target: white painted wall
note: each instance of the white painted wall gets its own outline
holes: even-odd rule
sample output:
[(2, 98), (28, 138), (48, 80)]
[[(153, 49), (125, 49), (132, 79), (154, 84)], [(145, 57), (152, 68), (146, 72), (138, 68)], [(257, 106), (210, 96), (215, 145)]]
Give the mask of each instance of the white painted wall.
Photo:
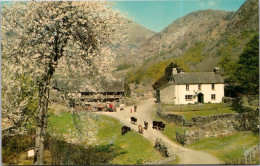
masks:
[[(188, 92), (186, 89), (186, 85), (175, 85), (175, 94), (176, 98), (175, 99), (175, 103), (176, 105), (183, 104), (193, 104), (199, 101), (198, 100), (197, 94), (201, 93), (204, 94), (204, 103), (221, 103), (224, 96), (224, 84), (215, 84), (215, 89), (212, 89), (211, 84), (201, 84), (201, 90), (198, 90), (198, 84), (189, 84), (189, 88)], [(190, 100), (186, 100), (185, 97), (185, 95), (192, 95), (196, 97), (194, 99), (194, 97)], [(217, 99), (211, 99), (211, 94), (215, 94), (216, 98)]]

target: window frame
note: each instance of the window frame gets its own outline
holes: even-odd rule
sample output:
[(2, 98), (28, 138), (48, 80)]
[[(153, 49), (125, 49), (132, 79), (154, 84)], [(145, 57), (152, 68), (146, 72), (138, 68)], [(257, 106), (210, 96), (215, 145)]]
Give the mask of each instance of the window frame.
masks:
[(193, 95), (185, 95), (185, 100), (193, 100)]
[(186, 84), (186, 91), (189, 91), (189, 84)]
[(201, 84), (198, 84), (198, 90), (201, 90)]
[(215, 90), (215, 84), (211, 84), (211, 89), (214, 90)]
[(211, 94), (211, 100), (216, 100), (216, 94)]

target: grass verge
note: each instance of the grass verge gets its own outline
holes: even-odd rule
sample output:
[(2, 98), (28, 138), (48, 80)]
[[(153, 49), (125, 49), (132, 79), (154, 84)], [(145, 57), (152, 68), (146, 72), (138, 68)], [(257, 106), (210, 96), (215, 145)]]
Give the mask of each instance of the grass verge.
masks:
[(224, 114), (237, 113), (231, 107), (227, 105), (222, 103), (217, 103), (219, 104), (207, 104), (197, 105), (199, 104), (194, 105), (176, 106), (166, 106), (166, 109), (167, 113), (171, 113), (175, 114), (182, 115), (184, 116), (186, 120), (192, 120), (190, 119), (194, 116), (207, 116)]
[(230, 162), (235, 159), (242, 156), (244, 150), (248, 149), (254, 146), (255, 145), (259, 144), (259, 133), (255, 133), (251, 132), (247, 131), (249, 132), (239, 132), (233, 135), (224, 137), (212, 137), (197, 141), (187, 146), (193, 149), (205, 151), (214, 155), (219, 158), (225, 162)]

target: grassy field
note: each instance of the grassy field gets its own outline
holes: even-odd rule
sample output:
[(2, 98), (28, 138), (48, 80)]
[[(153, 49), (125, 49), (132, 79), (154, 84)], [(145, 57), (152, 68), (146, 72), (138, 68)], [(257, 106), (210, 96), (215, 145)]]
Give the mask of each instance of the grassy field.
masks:
[(98, 140), (99, 144), (110, 144), (112, 143), (122, 148), (126, 151), (126, 153), (119, 156), (114, 159), (110, 164), (124, 164), (122, 165), (131, 164), (141, 164), (146, 161), (151, 161), (156, 160), (161, 158), (160, 154), (154, 149), (152, 144), (148, 141), (145, 139), (138, 133), (132, 130), (131, 132), (126, 133), (126, 135), (122, 136), (121, 133), (121, 129), (122, 125), (120, 124), (118, 120), (105, 116), (100, 116), (100, 118), (97, 122), (99, 129), (97, 135)]
[(184, 116), (186, 120), (192, 120), (190, 119), (194, 116), (206, 116), (223, 114), (236, 113), (231, 107), (225, 104), (221, 103), (217, 104), (208, 104), (194, 105), (176, 106), (166, 106), (166, 112), (168, 113), (172, 113)]
[(259, 133), (245, 132), (239, 132), (235, 134), (230, 136), (224, 137), (216, 137), (206, 138), (202, 140), (197, 141), (187, 146), (193, 149), (205, 151), (214, 155), (222, 160), (226, 162), (229, 162), (239, 157), (243, 154), (244, 149), (248, 149), (254, 146), (255, 145), (259, 144)]
[[(152, 143), (145, 139), (138, 133), (132, 130), (132, 131), (127, 133), (123, 137), (121, 134), (121, 130), (122, 124), (117, 120), (113, 118), (105, 116), (82, 113), (79, 116), (64, 112), (59, 115), (52, 114), (49, 118), (50, 125), (49, 126), (49, 131), (53, 132), (57, 136), (63, 136), (63, 137), (77, 140), (79, 131), (84, 133), (88, 130), (94, 130), (87, 135), (81, 134), (81, 140), (83, 139), (82, 143), (87, 143), (90, 145), (105, 145), (112, 144), (117, 147), (122, 148), (120, 149), (124, 152), (117, 156), (108, 164), (142, 164), (145, 162), (156, 160), (162, 158), (159, 152), (154, 149)], [(89, 137), (88, 139), (84, 140), (82, 137)], [(75, 120), (78, 122), (77, 126), (75, 126)]]

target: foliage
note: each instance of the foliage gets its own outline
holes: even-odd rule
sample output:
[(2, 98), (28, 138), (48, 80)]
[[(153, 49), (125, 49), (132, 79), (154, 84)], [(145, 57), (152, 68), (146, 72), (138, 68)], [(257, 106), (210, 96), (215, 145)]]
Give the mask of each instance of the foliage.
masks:
[(239, 57), (238, 65), (236, 69), (235, 76), (237, 79), (239, 86), (244, 90), (242, 91), (246, 94), (258, 94), (259, 92), (259, 35), (257, 34), (250, 40), (246, 46), (246, 47), (243, 52)]
[(32, 131), (28, 133), (27, 134), (11, 136), (3, 136), (2, 139), (2, 158), (4, 163), (16, 164), (17, 163), (13, 163), (15, 158), (17, 158), (20, 152), (27, 150), (29, 148), (35, 147), (34, 146), (34, 139), (32, 132), (33, 133)]
[(106, 164), (121, 153), (123, 153), (122, 149), (111, 144), (112, 145), (106, 145), (86, 146), (80, 145), (67, 143), (66, 141), (62, 140), (52, 137), (48, 138), (47, 137), (46, 146), (49, 150), (50, 150), (52, 158), (52, 160), (51, 164), (56, 165), (91, 165)]
[(235, 134), (230, 136), (222, 137), (212, 137), (203, 139), (190, 144), (188, 147), (198, 150), (202, 150), (212, 154), (218, 157), (222, 160), (226, 162), (230, 162), (235, 159), (242, 156), (244, 150), (248, 149), (255, 145), (259, 144), (259, 133), (245, 132), (239, 132)]
[(36, 156), (35, 164), (42, 164), (43, 160), (43, 141), (47, 126), (47, 111), (49, 100), (49, 93), (51, 85), (51, 80), (56, 71), (65, 75), (69, 73), (74, 74), (84, 74), (86, 78), (89, 78), (89, 82), (95, 82), (91, 87), (100, 85), (100, 79), (103, 80), (104, 74), (108, 75), (111, 72), (102, 72), (109, 70), (108, 64), (112, 63), (112, 54), (110, 50), (110, 45), (117, 42), (123, 35), (125, 27), (120, 17), (118, 12), (112, 11), (110, 3), (89, 1), (83, 2), (70, 1), (42, 2), (31, 1), (27, 3), (17, 2), (10, 6), (3, 6), (1, 21), (2, 21), (1, 28), (4, 35), (12, 30), (16, 34), (15, 38), (7, 39), (3, 44), (3, 54), (10, 63), (19, 65), (12, 69), (14, 74), (19, 75), (23, 73), (37, 83), (38, 89), (39, 104), (37, 113), (36, 148)]
[(243, 52), (238, 58), (232, 55), (235, 50), (242, 41), (237, 38), (228, 38), (228, 42), (226, 46), (221, 48), (218, 52), (219, 56), (220, 56), (219, 63), (224, 70), (225, 81), (227, 85), (226, 89), (229, 96), (235, 97), (239, 94), (258, 94), (258, 83), (259, 77), (255, 77), (259, 75), (258, 59), (259, 53), (258, 38), (258, 34), (254, 34), (245, 30), (242, 34), (243, 38), (252, 36), (250, 40), (245, 47)]
[[(189, 48), (181, 57), (177, 58), (172, 58), (155, 63), (151, 64), (150, 63), (154, 57), (155, 60), (158, 57), (163, 56), (172, 52), (172, 50), (170, 50), (166, 52), (162, 52), (159, 54), (153, 57), (146, 59), (143, 66), (139, 67), (137, 70), (129, 71), (126, 75), (126, 79), (128, 83), (132, 82), (139, 83), (142, 81), (148, 80), (152, 80), (151, 84), (152, 83), (154, 83), (158, 80), (162, 81), (163, 82), (168, 80), (164, 78), (165, 70), (165, 69), (170, 63), (177, 64), (180, 68), (181, 69), (185, 71), (189, 71), (189, 66), (195, 65), (202, 61), (202, 60), (204, 56), (202, 53), (205, 44), (201, 42), (197, 42)], [(185, 42), (184, 45), (186, 45)]]
[(128, 97), (130, 97), (131, 93), (131, 91), (129, 86), (126, 82), (124, 85), (125, 95)]
[[(12, 71), (13, 65), (2, 59), (2, 69), (2, 118), (7, 118), (9, 122), (13, 122), (12, 130), (13, 134), (21, 133), (25, 132), (34, 128), (34, 119), (32, 118), (35, 114), (38, 105), (37, 96), (35, 93), (37, 90), (35, 83), (31, 78), (23, 74), (13, 75)], [(5, 124), (2, 125), (5, 126)]]
[(124, 70), (129, 68), (133, 66), (134, 65), (123, 63), (125, 64), (118, 65), (116, 71)]
[(176, 63), (171, 62), (165, 69), (164, 71), (164, 75), (157, 80), (153, 85), (154, 90), (155, 89), (165, 84), (170, 81), (170, 79), (172, 76), (172, 70), (173, 68), (177, 68), (177, 72), (179, 72), (183, 69)]

